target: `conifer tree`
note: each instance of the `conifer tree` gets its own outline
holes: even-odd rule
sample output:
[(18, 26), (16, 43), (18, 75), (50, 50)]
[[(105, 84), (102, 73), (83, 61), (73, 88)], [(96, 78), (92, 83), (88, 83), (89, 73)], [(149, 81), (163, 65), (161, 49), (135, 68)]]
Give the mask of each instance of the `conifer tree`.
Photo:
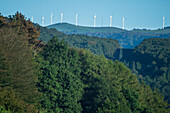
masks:
[[(37, 79), (38, 81), (36, 74), (35, 76), (35, 72), (33, 64), (33, 57), (31, 49), (28, 46), (27, 37), (21, 37), (16, 33), (16, 29), (12, 28), (1, 27), (0, 30), (0, 37), (1, 35), (0, 41), (0, 45), (1, 51), (0, 49), (1, 62), (1, 66), (3, 66), (4, 70), (0, 75), (3, 80), (1, 79), (3, 81), (0, 81), (1, 84), (6, 85), (10, 86), (14, 91), (17, 97), (19, 97), (26, 102), (33, 104), (35, 104), (37, 100), (38, 94), (36, 86)], [(4, 84), (4, 80), (6, 81), (5, 84)], [(5, 62), (5, 66), (4, 64)]]

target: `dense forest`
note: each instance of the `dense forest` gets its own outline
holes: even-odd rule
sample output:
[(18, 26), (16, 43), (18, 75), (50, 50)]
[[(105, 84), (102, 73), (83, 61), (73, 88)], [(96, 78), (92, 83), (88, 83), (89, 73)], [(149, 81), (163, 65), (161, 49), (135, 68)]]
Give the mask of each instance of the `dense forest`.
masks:
[(120, 46), (117, 40), (113, 39), (100, 38), (96, 37), (89, 36), (83, 35), (68, 35), (60, 32), (53, 28), (49, 29), (45, 27), (42, 27), (38, 25), (36, 25), (40, 30), (40, 35), (38, 39), (44, 41), (42, 42), (46, 43), (52, 38), (55, 36), (56, 36), (60, 39), (58, 40), (65, 39), (65, 42), (69, 44), (69, 47), (80, 48), (88, 49), (93, 53), (99, 55), (103, 54), (107, 57), (109, 57), (113, 56), (115, 51), (116, 51), (117, 48), (120, 48)]
[(166, 101), (167, 99), (170, 103), (170, 68), (169, 64), (170, 60), (170, 39), (159, 39), (156, 38), (152, 39), (147, 39), (145, 40), (139, 45), (135, 48), (133, 49), (117, 49), (113, 57), (108, 59), (118, 60), (121, 62), (122, 62), (128, 67), (137, 75), (138, 75), (139, 80), (143, 80), (144, 81), (151, 86), (152, 89), (157, 88), (161, 91), (162, 94), (164, 94)]
[[(92, 53), (97, 54), (104, 54), (105, 57), (109, 59), (115, 60), (119, 60), (119, 61), (124, 63), (127, 67), (131, 69), (131, 71), (137, 75), (139, 80), (141, 81), (141, 79), (151, 86), (152, 89), (157, 88), (159, 89), (161, 93), (165, 96), (165, 100), (168, 100), (169, 104), (170, 102), (170, 87), (169, 89), (170, 83), (170, 73), (169, 58), (170, 53), (169, 52), (170, 44), (169, 39), (161, 39), (166, 37), (163, 36), (163, 34), (161, 38), (154, 38), (146, 39), (139, 44), (138, 46), (133, 49), (126, 49), (122, 48), (119, 46), (114, 46), (119, 44), (115, 43), (110, 43), (113, 42), (110, 38), (99, 38), (82, 35), (67, 35), (59, 32), (55, 29), (51, 28), (49, 29), (41, 27), (40, 28), (41, 30), (39, 39), (41, 39), (45, 41), (45, 42), (52, 38), (55, 35), (63, 39), (68, 43), (70, 47), (81, 48), (89, 49)], [(107, 33), (110, 28), (108, 28), (102, 31), (102, 29), (100, 28), (91, 28), (87, 29), (86, 27), (84, 28), (73, 26), (68, 25), (70, 24), (58, 24), (59, 28), (62, 30), (66, 29), (71, 31), (73, 29), (71, 28), (76, 29), (80, 28), (79, 32), (83, 33), (83, 31), (88, 31), (94, 29), (93, 33), (94, 32), (103, 32)], [(161, 30), (152, 31), (144, 30), (133, 30), (133, 32), (141, 32), (142, 34), (147, 33), (151, 34), (152, 33), (168, 33), (168, 27), (167, 29)], [(97, 46), (89, 46), (87, 42), (91, 42), (92, 39)], [(121, 34), (121, 30), (119, 29), (114, 30), (114, 28), (112, 28), (114, 32)], [(86, 44), (85, 44), (81, 42), (86, 42)]]
[(71, 113), (78, 112), (88, 113), (86, 112), (113, 113), (169, 113), (170, 111), (169, 106), (157, 89), (152, 90), (150, 86), (145, 84), (142, 80), (138, 80), (136, 75), (122, 63), (118, 61), (113, 61), (105, 58), (104, 55), (95, 55), (88, 50), (74, 48), (69, 46), (64, 39), (60, 40), (55, 36), (46, 43), (44, 44), (38, 39), (39, 35), (39, 28), (35, 26), (20, 13), (17, 12), (15, 15), (7, 17), (0, 16), (0, 112), (5, 113), (34, 113), (38, 112), (45, 113), (55, 113), (66, 112)]
[(54, 28), (59, 31), (68, 34), (81, 34), (89, 36), (94, 36), (108, 38), (117, 39), (122, 47), (128, 49), (134, 48), (135, 47), (141, 43), (144, 39), (153, 38), (169, 38), (170, 36), (170, 27), (165, 27), (165, 29), (150, 30), (142, 29), (127, 30), (119, 29), (121, 28), (111, 27), (90, 27), (76, 26), (71, 24), (65, 23), (58, 23), (60, 24), (55, 24), (47, 26), (47, 28)]

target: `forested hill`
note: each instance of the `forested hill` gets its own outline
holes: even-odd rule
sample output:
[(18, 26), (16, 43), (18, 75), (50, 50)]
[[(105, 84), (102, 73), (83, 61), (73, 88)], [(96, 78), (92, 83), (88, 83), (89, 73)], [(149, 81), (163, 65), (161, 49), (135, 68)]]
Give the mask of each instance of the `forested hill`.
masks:
[[(142, 79), (152, 87), (153, 90), (156, 86), (156, 88), (160, 89), (161, 93), (165, 95), (165, 99), (169, 101), (170, 103), (170, 99), (169, 97), (170, 93), (169, 89), (169, 77), (169, 69), (170, 71), (168, 62), (170, 62), (169, 59), (169, 48), (170, 44), (169, 39), (154, 38), (146, 39), (139, 44), (136, 48), (132, 49), (120, 49), (120, 46), (113, 40), (106, 38), (101, 38), (93, 37), (82, 35), (67, 35), (57, 31), (56, 29), (52, 28), (48, 29), (41, 26), (41, 30), (39, 39), (42, 39), (43, 41), (47, 41), (56, 35), (57, 36), (61, 39), (63, 37), (68, 44), (69, 42), (69, 46), (79, 48), (85, 48), (96, 54), (102, 54), (109, 59), (116, 60), (120, 60), (118, 61), (122, 62), (134, 72), (138, 76), (140, 80)], [(143, 29), (142, 33), (145, 34), (144, 30)], [(137, 30), (133, 32), (137, 32), (140, 30)], [(153, 31), (146, 31), (149, 32), (155, 32)], [(112, 46), (116, 44), (118, 46)], [(157, 32), (159, 31), (154, 31)], [(47, 38), (42, 38), (45, 37)]]
[(40, 28), (40, 35), (38, 39), (44, 41), (42, 42), (46, 43), (55, 36), (56, 36), (60, 39), (58, 40), (64, 39), (66, 43), (68, 43), (70, 47), (79, 48), (89, 49), (89, 50), (95, 54), (102, 55), (103, 53), (106, 57), (110, 57), (113, 56), (113, 55), (117, 48), (121, 47), (120, 46), (117, 40), (114, 39), (100, 38), (92, 36), (80, 35), (68, 35), (60, 32), (53, 28), (49, 29), (45, 27), (42, 27), (38, 25), (35, 25)]
[(106, 33), (119, 33), (127, 30), (118, 29), (120, 28), (110, 27), (94, 27), (96, 28), (92, 27), (76, 26), (72, 24), (66, 23), (57, 23), (59, 24), (54, 24), (46, 27), (49, 28), (54, 28), (58, 30), (59, 31), (60, 31), (70, 34), (80, 34), (93, 33), (91, 34), (99, 32)]
[[(170, 71), (168, 62), (170, 62), (169, 59), (169, 55), (170, 55), (169, 51), (170, 45), (169, 39), (154, 38), (146, 39), (133, 49), (120, 49), (120, 47), (115, 40), (111, 40), (110, 38), (100, 38), (82, 35), (68, 35), (57, 31), (57, 30), (53, 28), (47, 29), (49, 28), (40, 27), (41, 30), (39, 39), (42, 39), (43, 41), (47, 41), (53, 37), (55, 35), (59, 37), (59, 39), (63, 39), (64, 38), (65, 40), (69, 45), (71, 47), (88, 49), (95, 54), (103, 54), (106, 58), (114, 60), (118, 60), (123, 63), (132, 70), (132, 72), (136, 74), (140, 80), (142, 79), (152, 87), (153, 90), (156, 86), (156, 88), (160, 89), (161, 93), (165, 95), (165, 99), (169, 101), (170, 103), (170, 99), (169, 97), (170, 93), (169, 89), (169, 77), (170, 79), (169, 74)], [(168, 28), (164, 30), (153, 31), (149, 31), (145, 30), (141, 31), (143, 35), (147, 32), (155, 32), (166, 31)], [(135, 30), (133, 32), (137, 32), (140, 30)], [(80, 26), (80, 29), (87, 29), (85, 28), (81, 28)], [(71, 25), (75, 28), (76, 26)], [(125, 31), (128, 32), (130, 31)]]
[(149, 30), (143, 29), (144, 30), (137, 29), (131, 30), (131, 31), (119, 29), (120, 28), (110, 27), (90, 27), (76, 26), (71, 24), (65, 23), (60, 24), (54, 24), (46, 27), (49, 28), (54, 28), (61, 32), (68, 34), (82, 34), (90, 36), (94, 36), (108, 38), (117, 39), (121, 45), (122, 47), (127, 48), (133, 48), (140, 44), (144, 39), (153, 38), (169, 38), (170, 36), (170, 28), (168, 27), (167, 27), (164, 29), (153, 30)]
[(165, 95), (165, 99), (169, 101), (170, 103), (170, 68), (169, 64), (170, 60), (170, 39), (158, 39), (154, 38), (156, 39), (146, 39), (139, 45), (135, 48), (133, 49), (117, 49), (113, 57), (111, 58), (114, 60), (118, 60), (122, 62), (128, 67), (135, 73), (137, 74), (140, 80), (143, 80), (153, 88), (151, 89), (157, 88)]
[(64, 40), (59, 41), (57, 37), (53, 37), (47, 44), (43, 44), (37, 39), (39, 35), (38, 29), (34, 26), (30, 20), (26, 20), (23, 14), (17, 12), (16, 14), (7, 19), (0, 15), (0, 113), (97, 113), (95, 112), (104, 113), (169, 113), (169, 106), (162, 95), (156, 90), (151, 90), (150, 86), (146, 85), (144, 82), (140, 82), (137, 78), (124, 64), (117, 61), (108, 60), (103, 55), (95, 55), (88, 50), (70, 48)]

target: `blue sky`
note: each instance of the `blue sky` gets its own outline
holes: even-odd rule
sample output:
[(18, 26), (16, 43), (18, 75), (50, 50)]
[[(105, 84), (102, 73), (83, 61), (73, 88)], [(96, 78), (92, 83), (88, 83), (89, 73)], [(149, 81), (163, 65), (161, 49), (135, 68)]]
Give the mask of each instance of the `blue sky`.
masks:
[(53, 19), (53, 23), (57, 23), (60, 22), (60, 14), (62, 11), (63, 15), (63, 21), (66, 22), (70, 23), (75, 24), (75, 18), (76, 12), (78, 15), (78, 25), (89, 26), (93, 26), (93, 17), (96, 13), (96, 26), (109, 26), (109, 18), (111, 14), (113, 17), (112, 24), (115, 28), (116, 27), (122, 28), (122, 18), (125, 17), (125, 29), (142, 28), (150, 29), (154, 29), (161, 28), (162, 26), (162, 19), (164, 15), (166, 19), (165, 22), (165, 26), (170, 26), (170, 0), (1, 0), (0, 5), (0, 11), (4, 16), (13, 15), (18, 11), (22, 13), (28, 18), (34, 17), (34, 22), (41, 24), (41, 19), (43, 15), (45, 19), (45, 25), (49, 25), (50, 23), (50, 17), (52, 12), (54, 16)]

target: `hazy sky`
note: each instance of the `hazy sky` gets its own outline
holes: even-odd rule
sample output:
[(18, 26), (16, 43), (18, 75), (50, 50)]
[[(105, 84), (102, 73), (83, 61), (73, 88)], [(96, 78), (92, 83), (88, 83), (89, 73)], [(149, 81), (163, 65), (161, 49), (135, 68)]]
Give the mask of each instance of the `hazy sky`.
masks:
[(122, 18), (125, 17), (125, 29), (142, 28), (150, 29), (154, 29), (161, 28), (162, 26), (162, 19), (164, 15), (166, 19), (165, 22), (165, 26), (170, 26), (170, 0), (1, 0), (0, 5), (0, 11), (4, 16), (13, 15), (18, 11), (24, 14), (27, 18), (31, 18), (33, 15), (34, 21), (35, 22), (41, 24), (41, 19), (43, 15), (45, 19), (45, 25), (49, 25), (50, 23), (50, 17), (52, 12), (54, 16), (53, 18), (53, 22), (56, 23), (60, 22), (60, 14), (62, 11), (63, 15), (63, 21), (66, 22), (70, 23), (75, 24), (75, 18), (76, 12), (78, 15), (78, 25), (89, 26), (93, 26), (93, 17), (96, 13), (96, 26), (109, 26), (110, 16), (111, 15), (113, 16), (113, 20), (112, 22), (114, 27), (117, 27), (122, 28)]

